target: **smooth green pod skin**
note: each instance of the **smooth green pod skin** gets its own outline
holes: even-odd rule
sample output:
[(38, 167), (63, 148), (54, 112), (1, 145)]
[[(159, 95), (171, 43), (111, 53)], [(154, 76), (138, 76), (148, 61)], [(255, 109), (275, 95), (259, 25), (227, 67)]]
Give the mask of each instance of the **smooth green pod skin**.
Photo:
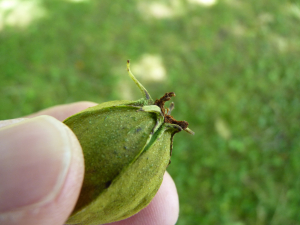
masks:
[[(82, 147), (85, 160), (85, 176), (81, 192), (78, 201), (72, 214), (68, 219), (67, 224), (99, 224), (108, 223), (121, 220), (130, 217), (148, 205), (158, 190), (162, 182), (163, 175), (170, 161), (173, 135), (183, 129), (176, 124), (165, 123), (163, 114), (160, 107), (153, 105), (153, 101), (144, 87), (131, 74), (133, 79), (139, 87), (145, 97), (137, 101), (126, 101), (126, 100), (106, 102), (87, 109), (72, 116), (66, 119), (64, 123), (70, 127), (79, 140)], [(130, 72), (128, 63), (128, 71)]]

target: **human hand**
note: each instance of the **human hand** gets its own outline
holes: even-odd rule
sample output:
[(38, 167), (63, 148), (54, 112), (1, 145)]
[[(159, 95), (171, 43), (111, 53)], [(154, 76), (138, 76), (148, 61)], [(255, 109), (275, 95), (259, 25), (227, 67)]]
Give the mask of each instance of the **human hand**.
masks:
[[(84, 169), (84, 162), (81, 148), (79, 143), (72, 131), (65, 125), (58, 121), (62, 121), (68, 117), (84, 109), (95, 105), (95, 103), (87, 102), (80, 102), (67, 105), (56, 106), (39, 112), (21, 119), (0, 121), (0, 224), (5, 225), (21, 224), (24, 225), (57, 225), (62, 224), (66, 221), (75, 205), (79, 194), (83, 179)], [(135, 215), (122, 221), (111, 223), (109, 225), (172, 225), (176, 223), (179, 209), (178, 202), (178, 197), (175, 185), (170, 175), (166, 172), (164, 176), (163, 182), (158, 192), (150, 204), (144, 209)]]

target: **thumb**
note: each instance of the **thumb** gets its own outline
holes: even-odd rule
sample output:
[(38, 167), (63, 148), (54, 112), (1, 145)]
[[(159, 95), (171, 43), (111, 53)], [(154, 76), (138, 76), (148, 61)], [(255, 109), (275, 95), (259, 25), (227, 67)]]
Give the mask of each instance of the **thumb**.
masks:
[[(66, 221), (74, 206), (77, 200), (83, 179), (84, 167), (82, 152), (78, 141), (70, 129), (62, 123), (50, 116), (41, 116), (30, 119), (26, 119), (20, 122), (0, 128), (0, 224), (10, 225), (15, 224), (33, 225), (38, 224), (62, 224)], [(9, 121), (0, 121), (0, 127), (9, 123)]]

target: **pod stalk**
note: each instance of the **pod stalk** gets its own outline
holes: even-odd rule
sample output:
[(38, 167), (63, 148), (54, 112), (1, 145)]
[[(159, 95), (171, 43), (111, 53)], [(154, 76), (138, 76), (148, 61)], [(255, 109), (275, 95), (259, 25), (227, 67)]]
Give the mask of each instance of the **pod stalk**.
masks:
[(132, 73), (130, 69), (130, 60), (127, 60), (127, 69), (128, 73), (132, 80), (133, 80), (140, 90), (141, 91), (144, 98), (148, 104), (149, 105), (154, 103), (152, 102), (154, 102), (149, 93), (146, 89), (136, 78)]

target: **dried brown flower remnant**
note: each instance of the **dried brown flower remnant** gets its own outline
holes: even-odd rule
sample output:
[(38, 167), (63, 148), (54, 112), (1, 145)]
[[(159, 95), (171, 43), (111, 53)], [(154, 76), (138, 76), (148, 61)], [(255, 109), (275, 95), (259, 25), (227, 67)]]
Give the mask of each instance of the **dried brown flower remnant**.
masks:
[(159, 106), (162, 112), (164, 117), (164, 121), (165, 123), (176, 124), (180, 126), (183, 130), (186, 130), (189, 124), (185, 121), (178, 121), (171, 116), (170, 114), (174, 107), (174, 103), (173, 103), (171, 108), (166, 108), (164, 107), (165, 103), (166, 102), (170, 100), (172, 96), (173, 97), (176, 96), (174, 92), (166, 92), (164, 96), (154, 102), (155, 105)]

